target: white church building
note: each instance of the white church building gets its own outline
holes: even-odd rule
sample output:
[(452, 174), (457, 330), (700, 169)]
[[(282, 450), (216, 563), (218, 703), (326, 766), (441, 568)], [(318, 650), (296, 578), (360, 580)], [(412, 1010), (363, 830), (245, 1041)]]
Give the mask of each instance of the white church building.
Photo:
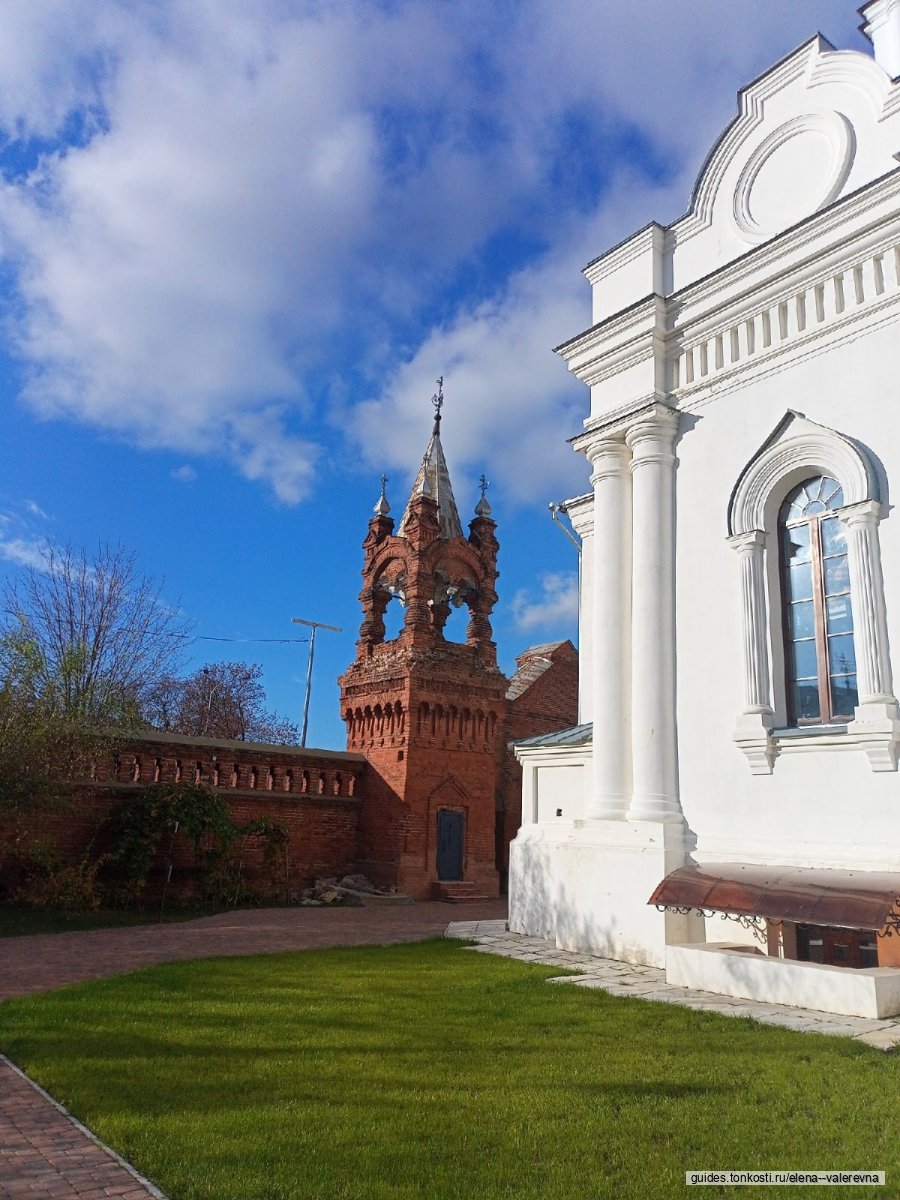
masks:
[(893, 499), (900, 496), (900, 0), (873, 0), (860, 10), (875, 55), (837, 50), (817, 35), (740, 92), (738, 114), (709, 153), (685, 215), (666, 228), (652, 223), (586, 266), (593, 299), (592, 325), (557, 349), (591, 391), (591, 414), (572, 443), (588, 462), (591, 491), (563, 505), (581, 540), (581, 723), (576, 729), (518, 744), (524, 774), (523, 823), (510, 851), (510, 929), (553, 938), (560, 947), (665, 967), (670, 983), (831, 1011), (881, 1017), (900, 1012), (900, 518)]

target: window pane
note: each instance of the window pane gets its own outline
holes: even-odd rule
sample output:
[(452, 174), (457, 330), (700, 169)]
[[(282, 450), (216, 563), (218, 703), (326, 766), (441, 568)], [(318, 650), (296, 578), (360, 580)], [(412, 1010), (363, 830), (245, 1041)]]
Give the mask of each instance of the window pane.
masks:
[(840, 484), (831, 477), (819, 476), (804, 481), (789, 492), (783, 504), (780, 519), (788, 521), (797, 520), (821, 511), (843, 507), (844, 501)]
[(828, 644), (830, 673), (832, 676), (854, 674), (856, 669), (854, 641), (852, 635), (840, 635), (827, 638)]
[(810, 529), (808, 525), (802, 525), (789, 528), (785, 530), (783, 544), (784, 559), (787, 564), (791, 564), (810, 561)]
[(824, 560), (824, 580), (825, 594), (830, 596), (836, 593), (847, 592), (850, 586), (847, 556), (843, 555)]
[(829, 508), (835, 508), (843, 506), (843, 497), (840, 485), (833, 478), (827, 477), (822, 477), (819, 492), (819, 498), (825, 502)]
[[(789, 605), (789, 613), (790, 631), (793, 639), (814, 637), (814, 626), (815, 620), (813, 603), (811, 600)], [(843, 632), (842, 629), (835, 632)]]
[(803, 640), (794, 642), (790, 647), (792, 668), (792, 676), (793, 680), (817, 679), (818, 673), (818, 660), (815, 640)]
[(825, 603), (827, 634), (847, 633), (852, 632), (853, 626), (851, 602), (849, 595), (827, 598)]
[(877, 944), (874, 940), (866, 941), (861, 940), (858, 947), (859, 951), (860, 966), (865, 969), (878, 966)]
[(820, 718), (820, 712), (818, 686), (816, 681), (805, 681), (791, 685), (790, 689), (792, 713), (795, 720), (811, 720)]
[(823, 555), (846, 554), (846, 532), (838, 518), (834, 517), (828, 517), (821, 522)]
[(852, 717), (858, 701), (858, 692), (855, 674), (831, 679), (831, 705), (834, 716)]
[(786, 572), (789, 598), (793, 600), (805, 600), (812, 599), (813, 594), (812, 585), (812, 564), (807, 562), (792, 567)]

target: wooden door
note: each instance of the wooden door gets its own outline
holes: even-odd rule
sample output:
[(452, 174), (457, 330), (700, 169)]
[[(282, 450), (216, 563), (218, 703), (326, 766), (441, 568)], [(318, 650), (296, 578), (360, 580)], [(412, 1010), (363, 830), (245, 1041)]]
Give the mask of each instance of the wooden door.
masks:
[(450, 810), (439, 810), (437, 816), (437, 873), (439, 881), (458, 881), (463, 879), (464, 818), (461, 812)]

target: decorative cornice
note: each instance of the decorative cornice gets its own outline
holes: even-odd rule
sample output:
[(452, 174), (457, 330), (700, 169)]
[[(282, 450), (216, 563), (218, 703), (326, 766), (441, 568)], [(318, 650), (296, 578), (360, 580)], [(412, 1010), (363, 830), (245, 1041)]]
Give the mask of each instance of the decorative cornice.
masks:
[(662, 296), (653, 294), (637, 304), (588, 330), (556, 350), (566, 359), (570, 371), (589, 386), (602, 382), (641, 362), (665, 355), (666, 302)]
[(616, 439), (624, 441), (625, 434), (630, 427), (638, 422), (642, 417), (654, 414), (657, 408), (673, 408), (656, 392), (635, 399), (606, 413), (588, 418), (584, 423), (584, 432), (569, 440), (575, 452), (588, 454), (589, 447), (598, 441)]
[(658, 313), (660, 306), (665, 307), (666, 301), (661, 295), (649, 294), (612, 316), (594, 325), (554, 348), (554, 353), (558, 354), (567, 361), (602, 341), (615, 342), (634, 328)]
[(666, 234), (666, 228), (655, 222), (649, 224), (591, 261), (582, 272), (592, 285), (597, 284), (610, 275), (653, 249), (655, 243), (662, 243)]
[[(760, 246), (680, 289), (667, 298), (670, 308), (676, 312), (707, 301), (721, 306), (723, 293), (743, 287), (728, 303), (738, 303), (758, 294), (762, 286), (771, 285), (774, 277), (776, 284), (782, 284), (788, 270), (796, 275), (811, 267), (822, 274), (821, 257), (830, 251), (849, 262), (853, 261), (867, 237), (874, 240), (891, 236), (882, 230), (886, 220), (895, 219), (895, 227), (900, 224), (897, 214), (897, 203), (900, 198), (900, 168), (896, 168), (874, 181), (841, 198)], [(785, 269), (785, 261), (805, 249), (808, 253)], [(855, 233), (847, 229), (857, 217), (865, 221)], [(833, 244), (822, 246), (830, 235)], [(877, 206), (883, 206), (883, 213), (876, 212)]]

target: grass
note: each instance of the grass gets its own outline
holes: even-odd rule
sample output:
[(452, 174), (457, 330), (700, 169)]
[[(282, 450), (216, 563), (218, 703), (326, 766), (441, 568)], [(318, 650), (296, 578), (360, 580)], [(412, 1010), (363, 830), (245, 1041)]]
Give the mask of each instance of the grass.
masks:
[[(35, 909), (26, 906), (4, 903), (0, 905), (0, 938), (101, 928), (155, 924), (160, 920), (159, 910), (113, 910), (103, 909), (92, 912), (72, 912)], [(164, 911), (163, 922), (180, 922), (210, 915), (223, 910), (214, 908), (172, 908)]]
[[(0, 1042), (5, 1052), (176, 1200), (476, 1200), (513, 1197), (517, 1200), (643, 1200), (684, 1195), (685, 1169), (876, 1169), (888, 1171), (888, 1189), (853, 1187), (853, 1197), (893, 1194), (900, 1172), (895, 1113), (900, 1060), (845, 1039), (821, 1037), (542, 981), (560, 971), (474, 953), (455, 942), (329, 950), (163, 966), (0, 1005)], [(766, 1197), (797, 1196), (793, 1188), (771, 1187)]]

